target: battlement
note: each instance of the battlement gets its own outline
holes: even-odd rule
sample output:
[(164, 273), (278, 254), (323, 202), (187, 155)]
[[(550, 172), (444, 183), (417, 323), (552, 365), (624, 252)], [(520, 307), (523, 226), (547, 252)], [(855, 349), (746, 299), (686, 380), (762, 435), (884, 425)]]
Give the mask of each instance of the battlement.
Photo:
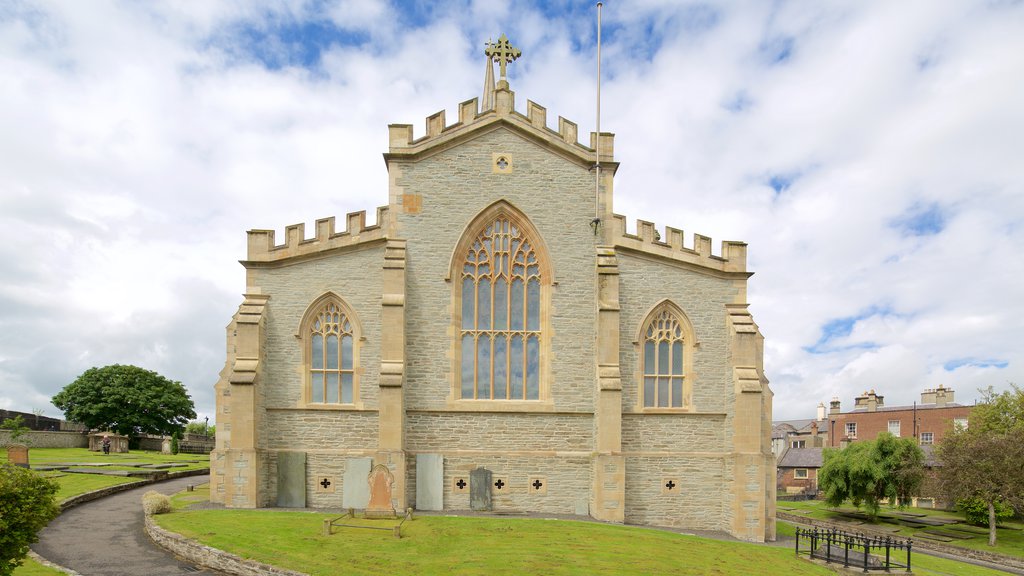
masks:
[(699, 234), (693, 234), (693, 248), (684, 247), (684, 231), (666, 226), (664, 238), (660, 236), (652, 222), (637, 219), (636, 234), (631, 234), (626, 231), (626, 219), (624, 215), (613, 214), (611, 221), (605, 224), (611, 227), (610, 234), (615, 246), (629, 249), (707, 268), (722, 272), (747, 273), (746, 264), (747, 245), (743, 242), (723, 241), (721, 245), (721, 256), (712, 255), (712, 239)]
[(335, 228), (335, 216), (315, 221), (315, 236), (309, 239), (305, 238), (305, 223), (286, 226), (285, 231), (285, 243), (276, 245), (275, 231), (255, 229), (248, 231), (248, 250), (247, 261), (243, 264), (275, 262), (335, 249), (385, 239), (387, 234), (388, 207), (384, 206), (377, 209), (377, 224), (366, 227), (366, 212), (362, 211), (347, 214), (345, 231), (337, 232)]
[(458, 122), (447, 124), (445, 109), (426, 118), (426, 134), (415, 139), (412, 124), (389, 124), (389, 153), (386, 158), (414, 156), (429, 149), (457, 142), (470, 133), (500, 123), (510, 124), (536, 139), (541, 140), (563, 153), (567, 153), (588, 164), (593, 164), (595, 151), (600, 137), (601, 162), (614, 164), (614, 134), (602, 132), (599, 137), (594, 131), (590, 133), (589, 145), (580, 144), (577, 124), (559, 116), (557, 130), (547, 127), (547, 109), (531, 101), (527, 101), (527, 111), (524, 115), (514, 110), (514, 91), (499, 87), (494, 93), (494, 107), (480, 111), (477, 97), (458, 104)]

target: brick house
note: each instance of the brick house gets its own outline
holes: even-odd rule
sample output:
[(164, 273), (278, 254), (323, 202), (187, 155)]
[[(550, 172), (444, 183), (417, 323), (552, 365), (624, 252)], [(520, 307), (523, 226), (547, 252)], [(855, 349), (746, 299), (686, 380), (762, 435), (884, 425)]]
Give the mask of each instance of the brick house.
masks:
[(923, 446), (938, 444), (944, 435), (956, 425), (967, 426), (972, 406), (954, 403), (954, 390), (940, 385), (937, 389), (929, 389), (922, 392), (921, 401), (910, 406), (884, 406), (884, 397), (873, 390), (867, 391), (856, 398), (853, 410), (846, 412), (841, 411), (840, 401), (835, 397), (831, 402), (827, 419), (828, 431), (828, 447), (841, 447), (852, 441), (874, 439), (882, 432), (889, 432), (898, 437), (913, 437)]
[(780, 494), (817, 494), (817, 477), (823, 461), (823, 447), (796, 448), (788, 448), (777, 463), (777, 489)]

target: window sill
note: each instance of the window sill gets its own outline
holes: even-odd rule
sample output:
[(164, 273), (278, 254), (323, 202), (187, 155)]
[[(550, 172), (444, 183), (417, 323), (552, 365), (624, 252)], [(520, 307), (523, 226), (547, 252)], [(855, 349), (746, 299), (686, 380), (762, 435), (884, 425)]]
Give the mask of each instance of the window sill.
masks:
[(268, 408), (268, 410), (303, 410), (326, 411), (348, 411), (357, 412), (366, 411), (377, 412), (377, 409), (367, 410), (362, 403), (344, 404), (314, 403), (301, 403), (293, 407), (282, 407)]

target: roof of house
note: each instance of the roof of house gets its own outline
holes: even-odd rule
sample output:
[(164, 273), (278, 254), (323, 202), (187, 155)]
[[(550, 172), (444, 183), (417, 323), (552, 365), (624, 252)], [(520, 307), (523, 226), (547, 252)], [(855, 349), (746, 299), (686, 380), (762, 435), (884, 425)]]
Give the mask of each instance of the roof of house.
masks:
[[(970, 406), (957, 403), (947, 403), (942, 405), (932, 404), (923, 404), (898, 406), (880, 406), (876, 408), (875, 412), (907, 411), (918, 410), (927, 410), (947, 408), (953, 408), (970, 407)], [(869, 411), (865, 406), (855, 408), (848, 412), (842, 414), (857, 414), (868, 413)]]
[(772, 435), (773, 438), (782, 438), (788, 433), (809, 429), (812, 423), (817, 421), (814, 419), (796, 419), (798, 420), (776, 421), (773, 422)]
[(782, 456), (776, 465), (780, 468), (820, 468), (822, 465), (822, 447), (815, 447), (813, 448), (789, 448)]

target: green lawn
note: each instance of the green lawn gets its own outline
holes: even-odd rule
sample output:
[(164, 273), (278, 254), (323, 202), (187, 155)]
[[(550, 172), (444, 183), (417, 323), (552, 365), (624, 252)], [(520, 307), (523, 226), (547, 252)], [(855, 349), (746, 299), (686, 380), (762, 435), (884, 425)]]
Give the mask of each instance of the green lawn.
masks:
[[(957, 525), (955, 533), (970, 537), (965, 539), (955, 539), (943, 544), (999, 553), (1024, 558), (1024, 524), (1017, 521), (1001, 523), (997, 529), (997, 547), (988, 546), (988, 527), (978, 527), (962, 524)], [(853, 506), (842, 506), (835, 508), (828, 508), (823, 501), (806, 501), (804, 502), (781, 502), (777, 504), (779, 511), (806, 517), (827, 520), (842, 519), (842, 513), (857, 512)], [(909, 512), (915, 514), (924, 514), (930, 518), (953, 519), (963, 522), (963, 516), (954, 512), (933, 509), (911, 508), (904, 510), (883, 508), (880, 514), (880, 518), (892, 517), (901, 512)], [(925, 540), (921, 535), (922, 529), (885, 522), (880, 520), (866, 526), (875, 525), (893, 530), (892, 535), (899, 537), (908, 537), (917, 540)], [(940, 530), (953, 530), (948, 527), (941, 527)]]
[[(683, 574), (746, 575), (759, 573), (812, 574), (832, 574), (828, 569), (797, 559), (789, 549), (713, 540), (647, 529), (583, 522), (538, 519), (420, 516), (404, 524), (400, 541), (386, 531), (340, 528), (331, 536), (321, 535), (322, 521), (331, 516), (319, 513), (236, 510), (180, 510), (156, 518), (162, 527), (240, 556), (315, 575), (354, 574), (379, 574), (383, 565), (390, 573), (463, 575), (468, 574)], [(377, 521), (379, 525), (392, 526), (393, 522)]]
[[(184, 454), (165, 455), (158, 452), (142, 451), (134, 451), (124, 454), (120, 453), (105, 455), (82, 448), (59, 449), (55, 448), (29, 448), (29, 460), (31, 467), (55, 463), (83, 463), (87, 468), (89, 464), (108, 464), (102, 469), (117, 470), (129, 470), (136, 464), (183, 463), (187, 466), (169, 469), (175, 471), (208, 468), (209, 464), (207, 455)], [(58, 480), (61, 487), (57, 494), (58, 500), (62, 501), (73, 496), (115, 485), (134, 482), (139, 482), (138, 478), (69, 473), (56, 471), (43, 473)]]

